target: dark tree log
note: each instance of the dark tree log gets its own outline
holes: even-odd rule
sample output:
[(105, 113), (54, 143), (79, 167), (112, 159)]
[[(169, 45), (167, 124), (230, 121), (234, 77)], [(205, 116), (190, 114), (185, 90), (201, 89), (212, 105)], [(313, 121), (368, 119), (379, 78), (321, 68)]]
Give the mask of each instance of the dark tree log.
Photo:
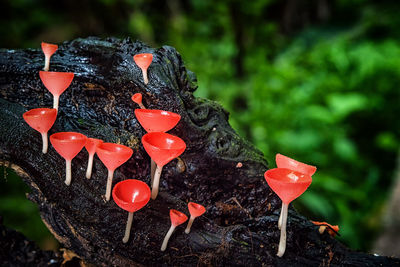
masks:
[[(115, 172), (114, 183), (129, 178), (136, 178), (149, 183), (149, 158), (139, 141), (145, 132), (138, 123), (132, 111), (137, 107), (129, 98), (138, 91), (143, 94), (144, 104), (149, 108), (170, 110), (181, 114), (182, 118), (177, 127), (169, 132), (184, 139), (188, 146), (179, 163), (176, 159), (163, 168), (159, 197), (134, 215), (131, 238), (127, 244), (122, 243), (127, 213), (119, 208), (113, 201), (105, 202), (102, 197), (106, 187), (106, 169), (96, 157), (92, 179), (85, 179), (87, 154), (84, 150), (72, 161), (73, 179), (70, 187), (64, 184), (65, 162), (51, 147), (46, 155), (41, 154), (41, 136), (23, 121), (22, 114), (28, 109), (52, 106), (52, 97), (41, 83), (38, 72), (43, 66), (44, 57), (39, 49), (0, 51), (0, 115), (0, 160), (17, 165), (25, 174), (22, 178), (33, 189), (28, 198), (38, 204), (43, 221), (64, 247), (74, 252), (87, 262), (101, 266), (158, 265), (193, 266), (198, 265), (231, 266), (246, 265), (250, 266), (271, 265), (287, 266), (318, 265), (367, 266), (400, 264), (400, 259), (374, 256), (349, 250), (327, 234), (320, 235), (317, 228), (291, 208), (288, 225), (287, 251), (282, 258), (275, 257), (280, 235), (277, 222), (281, 201), (269, 189), (263, 177), (267, 164), (261, 152), (236, 134), (228, 122), (228, 114), (218, 103), (194, 97), (192, 93), (196, 90), (196, 76), (184, 67), (181, 57), (172, 47), (164, 46), (158, 49), (152, 49), (142, 43), (129, 40), (87, 38), (63, 43), (52, 57), (50, 70), (75, 72), (75, 80), (61, 97), (58, 118), (50, 133), (62, 131), (75, 131), (110, 142), (119, 142), (134, 148), (134, 156)], [(161, 242), (170, 225), (168, 209), (175, 208), (188, 214), (187, 201), (200, 202), (208, 208), (204, 217), (196, 219), (190, 236), (183, 233), (184, 227), (179, 227), (172, 237), (166, 252), (160, 252)], [(149, 85), (144, 85), (140, 69), (133, 63), (132, 54), (150, 51), (155, 57), (149, 69)], [(239, 162), (244, 166), (236, 167)]]

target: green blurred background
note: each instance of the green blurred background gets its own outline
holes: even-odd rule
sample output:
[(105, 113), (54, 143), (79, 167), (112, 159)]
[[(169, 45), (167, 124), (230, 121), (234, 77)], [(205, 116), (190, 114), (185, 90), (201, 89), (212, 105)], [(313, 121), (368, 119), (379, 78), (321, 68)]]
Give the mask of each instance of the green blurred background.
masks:
[[(381, 227), (381, 218), (391, 191), (400, 143), (400, 89), (400, 5), (398, 1), (344, 0), (256, 0), (250, 1), (228, 0), (219, 1), (205, 0), (103, 0), (99, 1), (79, 0), (15, 0), (0, 2), (2, 13), (0, 20), (0, 48), (39, 48), (41, 41), (59, 43), (79, 37), (95, 36), (140, 39), (155, 47), (167, 44), (175, 47), (181, 54), (188, 68), (197, 74), (199, 87), (195, 95), (218, 101), (231, 113), (230, 122), (235, 129), (262, 150), (271, 167), (275, 167), (274, 155), (280, 153), (317, 166), (318, 170), (308, 191), (294, 203), (296, 208), (311, 219), (340, 225), (341, 240), (353, 249), (370, 250)], [(10, 172), (0, 180), (0, 213), (4, 218), (5, 224), (20, 230), (47, 249), (55, 245), (48, 237), (38, 216), (37, 208), (25, 199), (26, 186)]]

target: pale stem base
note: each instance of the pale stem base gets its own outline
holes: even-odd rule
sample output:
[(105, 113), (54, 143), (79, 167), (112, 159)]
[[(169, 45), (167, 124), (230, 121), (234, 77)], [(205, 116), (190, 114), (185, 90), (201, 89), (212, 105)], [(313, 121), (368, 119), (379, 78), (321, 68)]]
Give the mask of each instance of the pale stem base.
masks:
[(188, 234), (190, 233), (191, 227), (195, 218), (196, 217), (190, 216), (190, 218), (188, 222), (187, 226), (185, 230), (185, 233)]
[(133, 216), (133, 212), (129, 212), (127, 221), (126, 226), (125, 233), (123, 239), (122, 238), (123, 243), (127, 243), (129, 239), (130, 235), (131, 228)]
[(45, 65), (43, 69), (45, 71), (49, 71), (50, 57), (45, 55)]
[(147, 69), (142, 69), (143, 78), (144, 80), (144, 84), (148, 84), (148, 80)]
[(89, 154), (88, 163), (86, 174), (86, 178), (89, 179), (91, 178), (93, 163), (94, 154)]
[(141, 103), (138, 104), (141, 109), (146, 109), (146, 107)]
[(282, 221), (283, 207), (284, 203), (282, 203), (282, 206), (279, 219), (278, 222), (278, 228), (281, 229)]
[(65, 184), (69, 186), (71, 182), (71, 160), (66, 160), (66, 177)]
[(41, 133), (43, 146), (42, 149), (42, 153), (45, 154), (47, 153), (48, 149), (48, 143), (47, 132), (43, 132), (45, 133)]
[(156, 167), (157, 167), (155, 162), (153, 162), (155, 161), (151, 159), (151, 186), (153, 186), (154, 178)]
[(110, 199), (111, 194), (112, 182), (113, 178), (114, 170), (108, 170), (107, 186), (106, 189), (106, 200), (109, 201)]
[(163, 166), (158, 166), (158, 164), (155, 172), (154, 179), (152, 187), (152, 192), (151, 197), (154, 201), (158, 195), (159, 187), (160, 178)]
[(175, 229), (175, 226), (171, 225), (171, 226), (166, 235), (164, 239), (161, 247), (161, 251), (165, 251), (167, 247), (168, 243), (169, 240), (171, 236)]
[(283, 202), (282, 209), (282, 218), (281, 233), (278, 251), (277, 255), (278, 257), (282, 257), (284, 255), (286, 248), (286, 230), (287, 222), (288, 208), (288, 204), (284, 204)]
[(58, 112), (59, 101), (59, 97), (61, 97), (57, 95), (53, 95), (53, 108), (57, 110)]

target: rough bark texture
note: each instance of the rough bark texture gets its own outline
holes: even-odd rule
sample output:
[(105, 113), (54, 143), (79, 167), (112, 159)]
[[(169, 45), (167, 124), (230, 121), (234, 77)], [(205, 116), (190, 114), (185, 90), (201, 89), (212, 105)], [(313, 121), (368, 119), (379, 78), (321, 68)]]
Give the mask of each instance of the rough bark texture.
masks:
[[(131, 237), (127, 245), (122, 242), (127, 214), (112, 201), (106, 203), (101, 196), (105, 194), (107, 170), (96, 156), (91, 180), (84, 178), (88, 155), (84, 149), (72, 162), (73, 181), (69, 187), (64, 184), (65, 162), (51, 146), (47, 155), (42, 155), (40, 134), (29, 127), (22, 119), (22, 114), (32, 108), (52, 106), (52, 97), (40, 80), (38, 72), (43, 67), (44, 57), (39, 49), (0, 51), (0, 115), (0, 160), (18, 165), (26, 175), (22, 178), (33, 189), (28, 198), (38, 204), (44, 222), (64, 247), (74, 252), (87, 262), (101, 266), (116, 266), (169, 265), (182, 266), (211, 265), (218, 266), (261, 265), (290, 266), (315, 265), (367, 266), (400, 264), (400, 259), (374, 256), (349, 250), (327, 234), (320, 235), (317, 228), (293, 210), (289, 212), (287, 247), (285, 255), (280, 259), (276, 255), (280, 232), (276, 226), (281, 202), (269, 189), (263, 177), (267, 164), (261, 152), (236, 134), (228, 122), (228, 113), (218, 104), (208, 100), (196, 98), (192, 94), (196, 87), (196, 76), (186, 69), (179, 54), (171, 47), (165, 46), (157, 49), (129, 40), (87, 38), (63, 43), (51, 59), (50, 70), (75, 72), (74, 81), (61, 97), (58, 118), (49, 134), (62, 131), (75, 131), (110, 142), (118, 142), (134, 148), (134, 156), (115, 172), (114, 183), (129, 178), (141, 179), (149, 184), (150, 161), (139, 140), (145, 133), (132, 112), (137, 106), (130, 99), (135, 92), (142, 92), (145, 106), (149, 108), (169, 110), (180, 114), (183, 118), (170, 133), (181, 137), (188, 145), (181, 157), (182, 161), (174, 160), (164, 167), (161, 179), (160, 195), (143, 209), (134, 214)], [(188, 213), (187, 204), (190, 200), (207, 206), (206, 215), (195, 220), (190, 235), (184, 234), (184, 226), (180, 226), (173, 235), (165, 252), (160, 251), (161, 242), (170, 225), (169, 209), (173, 208)], [(143, 52), (153, 53), (154, 58), (149, 70), (149, 85), (144, 85), (140, 69), (133, 62), (132, 55)], [(244, 166), (236, 167), (239, 162)]]

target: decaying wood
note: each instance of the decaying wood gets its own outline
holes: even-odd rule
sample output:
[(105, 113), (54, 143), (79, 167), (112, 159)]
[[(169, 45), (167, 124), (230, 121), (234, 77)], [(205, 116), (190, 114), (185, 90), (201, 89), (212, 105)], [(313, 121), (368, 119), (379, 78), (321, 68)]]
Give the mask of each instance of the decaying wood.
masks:
[[(105, 193), (107, 170), (96, 156), (91, 180), (84, 178), (88, 155), (84, 150), (72, 161), (73, 179), (70, 187), (64, 184), (65, 163), (52, 147), (47, 154), (41, 154), (41, 135), (32, 129), (22, 120), (22, 114), (29, 109), (52, 106), (52, 97), (40, 80), (38, 73), (43, 67), (44, 57), (39, 49), (0, 51), (0, 115), (0, 159), (19, 166), (27, 176), (21, 178), (33, 189), (28, 198), (38, 204), (43, 221), (66, 249), (72, 251), (87, 262), (101, 266), (123, 266), (164, 265), (187, 266), (205, 265), (222, 266), (266, 266), (270, 265), (289, 266), (316, 265), (371, 266), (382, 264), (387, 266), (400, 264), (400, 259), (374, 256), (349, 250), (327, 234), (319, 234), (317, 227), (291, 209), (289, 213), (287, 247), (285, 255), (281, 258), (275, 257), (279, 240), (277, 222), (281, 201), (269, 189), (263, 177), (267, 164), (261, 152), (239, 136), (229, 125), (227, 112), (217, 103), (192, 96), (197, 87), (195, 74), (186, 69), (179, 54), (171, 47), (165, 46), (157, 49), (129, 40), (87, 38), (62, 43), (51, 59), (50, 70), (75, 72), (74, 81), (61, 97), (58, 118), (49, 134), (62, 131), (78, 131), (88, 136), (128, 145), (134, 149), (133, 157), (115, 172), (114, 183), (129, 178), (141, 179), (149, 184), (149, 158), (139, 141), (145, 133), (132, 112), (138, 107), (130, 99), (134, 93), (142, 92), (144, 105), (149, 108), (169, 110), (180, 114), (183, 118), (170, 133), (181, 137), (187, 144), (187, 148), (180, 158), (184, 164), (176, 159), (163, 168), (159, 197), (134, 214), (131, 237), (127, 244), (122, 243), (127, 212), (120, 209), (113, 201), (105, 202), (102, 197)], [(161, 242), (170, 225), (169, 209), (173, 208), (188, 213), (187, 204), (190, 200), (207, 206), (207, 213), (196, 220), (189, 235), (184, 234), (184, 226), (179, 227), (173, 235), (165, 252), (160, 251)], [(149, 84), (144, 85), (140, 69), (133, 63), (132, 55), (143, 52), (153, 53), (154, 58), (149, 70)]]

